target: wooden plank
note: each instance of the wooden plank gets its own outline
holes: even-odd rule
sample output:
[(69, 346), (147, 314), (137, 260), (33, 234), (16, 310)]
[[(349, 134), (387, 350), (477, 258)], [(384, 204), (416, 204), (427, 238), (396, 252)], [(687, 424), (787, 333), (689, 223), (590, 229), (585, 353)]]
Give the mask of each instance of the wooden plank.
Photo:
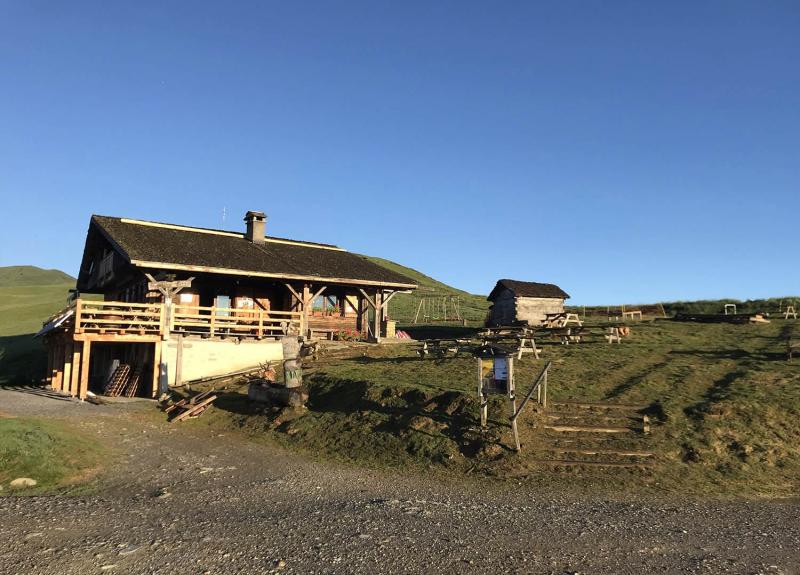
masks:
[(83, 399), (87, 396), (88, 392), (90, 372), (90, 363), (91, 341), (84, 341), (82, 345), (81, 358), (80, 376), (78, 392), (78, 396)]
[(176, 338), (176, 363), (175, 370), (176, 368), (175, 386), (180, 386), (182, 383), (182, 374), (183, 352), (183, 336), (179, 334)]
[(178, 415), (171, 420), (171, 423), (177, 422), (182, 420), (194, 414), (204, 410), (204, 408), (210, 404), (217, 399), (217, 395), (213, 395), (208, 397), (200, 402), (187, 409), (182, 413)]
[(70, 394), (81, 398), (80, 391), (81, 352), (83, 345), (77, 343), (72, 345), (73, 353), (71, 364)]
[(60, 341), (55, 348), (55, 384), (54, 388), (60, 391), (64, 391), (63, 380), (64, 356), (63, 345)]

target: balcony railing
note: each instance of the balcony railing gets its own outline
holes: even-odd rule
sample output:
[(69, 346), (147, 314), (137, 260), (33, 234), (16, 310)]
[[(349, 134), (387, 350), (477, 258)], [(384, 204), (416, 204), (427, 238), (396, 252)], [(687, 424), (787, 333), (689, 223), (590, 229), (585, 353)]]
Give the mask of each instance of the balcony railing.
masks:
[(150, 304), (76, 299), (74, 303), (75, 311), (75, 333), (127, 333), (143, 335), (161, 335), (164, 321), (164, 304)]
[(224, 334), (251, 336), (259, 338), (268, 337), (276, 337), (292, 333), (300, 335), (302, 328), (302, 314), (298, 312), (274, 311), (195, 306), (175, 305), (173, 309), (171, 331), (182, 333), (217, 335)]
[(74, 328), (76, 333), (151, 335), (163, 335), (167, 332), (174, 333), (202, 335), (234, 335), (253, 338), (278, 337), (288, 334), (301, 334), (305, 326), (302, 312), (273, 311), (196, 306), (173, 304), (171, 314), (167, 313), (166, 305), (159, 303), (147, 304), (110, 301), (98, 301), (78, 299), (71, 306), (74, 310)]

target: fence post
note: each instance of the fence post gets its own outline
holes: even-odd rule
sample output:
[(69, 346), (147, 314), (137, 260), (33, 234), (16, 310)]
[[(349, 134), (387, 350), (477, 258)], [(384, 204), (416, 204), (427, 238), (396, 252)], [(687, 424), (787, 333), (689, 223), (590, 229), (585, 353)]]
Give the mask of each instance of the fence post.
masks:
[(75, 310), (75, 319), (74, 321), (75, 333), (82, 333), (81, 324), (82, 305), (82, 301), (79, 297), (76, 301)]
[(216, 307), (214, 306), (211, 307), (210, 328), (210, 335), (213, 336), (215, 331), (215, 327)]
[(547, 407), (547, 389), (548, 379), (549, 365), (545, 367), (543, 383), (543, 387), (544, 387), (542, 395), (542, 407), (545, 408)]

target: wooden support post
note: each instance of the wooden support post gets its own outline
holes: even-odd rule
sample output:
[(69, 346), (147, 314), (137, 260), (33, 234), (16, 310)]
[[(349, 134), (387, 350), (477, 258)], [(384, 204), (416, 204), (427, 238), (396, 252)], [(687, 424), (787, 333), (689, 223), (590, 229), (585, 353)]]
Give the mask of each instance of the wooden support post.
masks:
[(82, 333), (82, 329), (81, 325), (82, 319), (82, 307), (83, 303), (80, 298), (76, 300), (75, 308), (74, 327), (74, 333)]
[(45, 380), (46, 384), (52, 387), (53, 381), (53, 351), (52, 347), (51, 342), (46, 340), (45, 344), (47, 348), (47, 366), (45, 376)]
[(71, 364), (70, 393), (83, 399), (85, 397), (80, 394), (79, 383), (80, 385), (81, 360), (81, 350), (83, 345), (76, 342), (71, 345), (73, 351)]
[(55, 373), (54, 377), (55, 381), (55, 388), (59, 391), (64, 391), (63, 381), (64, 357), (64, 348), (63, 343), (59, 342), (55, 349)]
[(310, 297), (310, 287), (308, 283), (303, 284), (302, 297), (301, 306), (302, 304), (302, 324), (301, 335), (305, 337), (310, 337), (310, 329), (308, 325), (309, 312), (309, 308), (314, 302), (309, 303)]
[(521, 446), (518, 431), (516, 412), (516, 399), (512, 396), (510, 400), (511, 416), (511, 426), (515, 444), (515, 448), (518, 453), (521, 449)]
[(483, 391), (482, 370), (482, 363), (480, 359), (478, 361), (478, 395), (480, 399), (480, 412), (481, 428), (486, 428), (488, 416), (488, 395)]
[(375, 296), (373, 326), (375, 343), (380, 343), (381, 339), (382, 309), (383, 311), (382, 302), (382, 291), (376, 291)]
[(547, 392), (548, 378), (549, 364), (545, 367), (544, 378), (542, 383), (543, 389), (542, 393), (541, 402), (542, 407), (546, 409), (547, 405)]
[(179, 387), (182, 383), (182, 367), (183, 345), (183, 336), (179, 334), (176, 338), (176, 363), (175, 370), (176, 368), (175, 385)]
[(82, 398), (86, 398), (88, 390), (90, 375), (90, 364), (91, 340), (84, 340), (81, 353), (80, 380), (79, 381), (78, 396)]
[(153, 349), (153, 367), (152, 376), (151, 397), (156, 398), (158, 395), (159, 386), (161, 371), (161, 355), (162, 341), (155, 341)]

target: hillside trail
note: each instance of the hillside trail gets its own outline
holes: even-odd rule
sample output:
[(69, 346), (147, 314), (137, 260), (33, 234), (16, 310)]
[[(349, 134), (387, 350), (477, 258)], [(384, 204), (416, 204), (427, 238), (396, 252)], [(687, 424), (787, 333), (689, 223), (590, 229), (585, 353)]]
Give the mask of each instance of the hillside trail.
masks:
[(460, 481), (438, 477), (377, 471), (312, 459), (234, 433), (218, 434), (198, 425), (167, 424), (147, 401), (98, 406), (51, 397), (36, 390), (0, 389), (0, 412), (7, 417), (31, 416), (62, 419), (112, 447), (114, 455), (89, 492), (48, 496), (0, 496), (0, 574), (197, 573), (591, 573), (638, 574), (648, 572), (798, 573), (800, 562), (800, 503), (796, 501), (735, 501), (632, 498), (621, 493), (617, 499), (534, 492), (515, 483), (486, 480)]

